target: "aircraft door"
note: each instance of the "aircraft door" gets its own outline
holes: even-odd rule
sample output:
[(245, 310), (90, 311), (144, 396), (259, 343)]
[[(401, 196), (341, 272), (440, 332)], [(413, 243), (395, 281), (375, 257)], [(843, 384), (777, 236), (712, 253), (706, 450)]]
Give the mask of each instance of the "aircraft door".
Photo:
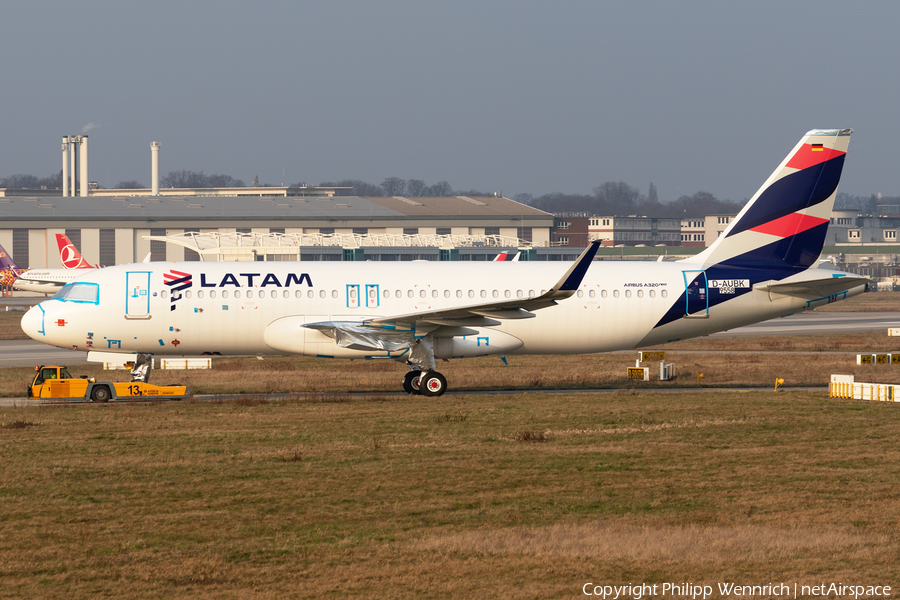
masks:
[(366, 287), (366, 308), (377, 308), (379, 305), (379, 285), (368, 284), (364, 287)]
[(705, 271), (683, 271), (685, 286), (685, 296), (686, 300), (685, 309), (685, 317), (696, 318), (704, 318), (708, 317), (709, 304), (708, 299), (708, 284)]
[(149, 292), (150, 276), (150, 272), (143, 271), (139, 272), (126, 272), (126, 318), (131, 319), (150, 319), (150, 296)]
[(357, 284), (349, 284), (346, 286), (347, 300), (347, 308), (358, 308), (360, 304), (359, 296), (360, 286)]

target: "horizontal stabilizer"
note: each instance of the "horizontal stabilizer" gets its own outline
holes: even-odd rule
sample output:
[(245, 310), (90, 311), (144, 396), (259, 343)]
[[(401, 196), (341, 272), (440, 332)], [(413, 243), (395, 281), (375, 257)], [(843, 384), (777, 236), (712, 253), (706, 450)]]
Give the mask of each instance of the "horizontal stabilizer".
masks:
[(806, 296), (825, 297), (865, 285), (871, 280), (867, 277), (850, 275), (831, 275), (826, 277), (818, 277), (800, 281), (786, 282), (772, 280), (753, 285), (754, 289), (782, 295), (797, 296)]

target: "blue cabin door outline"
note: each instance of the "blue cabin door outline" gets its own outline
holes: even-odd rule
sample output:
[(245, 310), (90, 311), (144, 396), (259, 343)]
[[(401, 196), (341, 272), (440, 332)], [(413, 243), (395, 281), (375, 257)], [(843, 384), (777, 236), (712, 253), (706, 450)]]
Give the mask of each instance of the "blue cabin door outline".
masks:
[(379, 294), (379, 286), (376, 284), (368, 284), (365, 286), (366, 292), (366, 308), (378, 308), (380, 303)]
[(144, 271), (138, 272), (126, 272), (126, 318), (131, 319), (147, 319), (151, 318), (150, 309), (150, 272)]
[(685, 284), (685, 317), (694, 318), (704, 318), (708, 317), (709, 305), (708, 283), (705, 271), (683, 271), (683, 275)]
[(359, 284), (349, 284), (346, 286), (347, 302), (347, 308), (359, 308), (360, 304), (359, 296), (360, 288)]

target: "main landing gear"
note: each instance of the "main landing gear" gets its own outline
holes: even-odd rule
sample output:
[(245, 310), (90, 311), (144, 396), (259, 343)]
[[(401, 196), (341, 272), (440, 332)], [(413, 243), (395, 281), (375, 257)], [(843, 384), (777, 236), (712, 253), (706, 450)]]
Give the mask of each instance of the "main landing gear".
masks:
[(438, 372), (434, 371), (425, 372), (417, 370), (411, 370), (403, 378), (402, 383), (404, 391), (409, 394), (418, 394), (426, 396), (439, 396), (443, 395), (447, 388), (447, 382), (445, 377)]

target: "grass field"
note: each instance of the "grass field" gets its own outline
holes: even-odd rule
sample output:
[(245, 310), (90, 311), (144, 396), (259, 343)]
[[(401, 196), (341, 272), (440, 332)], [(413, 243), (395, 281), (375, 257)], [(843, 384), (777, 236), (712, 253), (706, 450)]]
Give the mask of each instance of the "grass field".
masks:
[[(417, 397), (395, 394), (404, 369), (393, 363), (302, 358), (216, 359), (212, 372), (153, 372), (153, 383), (185, 382), (197, 393), (248, 393), (235, 401), (0, 407), (0, 598), (190, 597), (195, 598), (580, 598), (583, 584), (674, 583), (856, 583), (900, 586), (900, 494), (900, 405), (828, 399), (826, 392), (722, 392), (651, 393), (623, 378), (637, 353), (563, 357), (511, 357), (507, 368), (496, 357), (441, 364), (453, 389), (626, 388), (606, 393)], [(825, 386), (831, 373), (850, 373), (867, 382), (896, 382), (897, 367), (856, 367), (854, 352), (900, 351), (900, 338), (864, 334), (691, 340), (665, 346), (680, 375), (676, 381), (651, 387), (693, 387), (702, 371), (704, 386), (769, 386), (780, 376), (790, 385)], [(22, 396), (33, 369), (0, 368), (0, 396)], [(844, 304), (855, 310), (894, 310), (884, 294), (867, 294)], [(92, 365), (73, 368), (73, 373), (127, 379), (126, 372), (105, 373)], [(22, 315), (0, 312), (0, 338)], [(285, 392), (286, 396), (270, 401), (259, 394)]]
[(362, 399), (336, 395), (266, 402), (258, 397), (229, 402), (51, 406), (0, 409), (0, 597), (46, 597), (561, 598), (579, 597), (584, 583), (606, 584), (734, 581), (748, 584), (833, 582), (899, 585), (900, 406), (828, 399), (823, 393), (722, 392), (661, 394), (618, 392), (599, 394), (444, 397), (441, 401), (373, 395)]

